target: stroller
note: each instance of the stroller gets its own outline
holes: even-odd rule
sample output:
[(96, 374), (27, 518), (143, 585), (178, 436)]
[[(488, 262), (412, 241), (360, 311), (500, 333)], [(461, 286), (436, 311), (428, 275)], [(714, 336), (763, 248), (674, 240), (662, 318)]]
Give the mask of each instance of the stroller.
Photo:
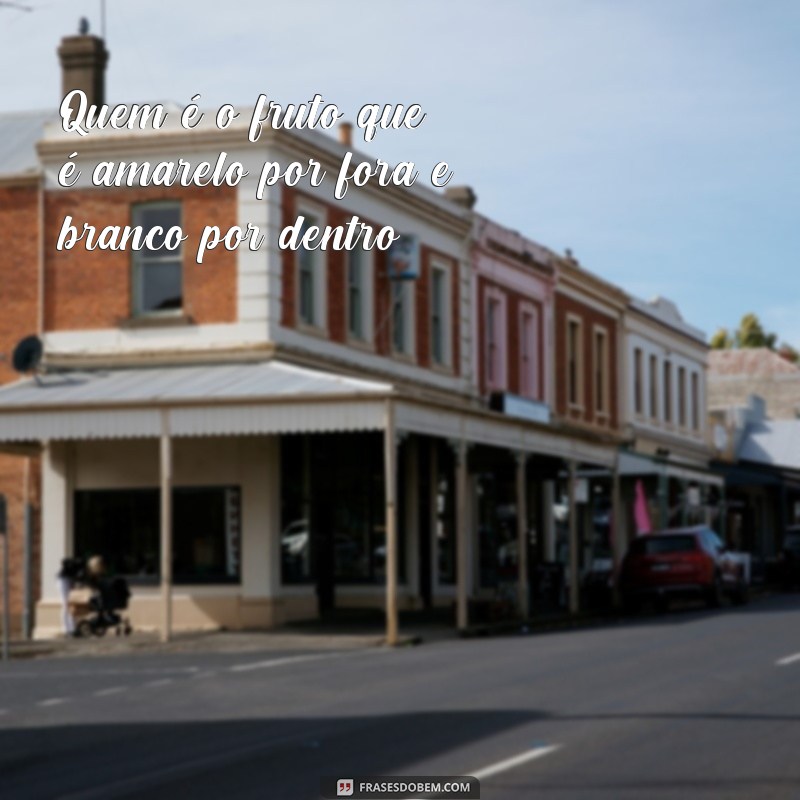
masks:
[(131, 634), (132, 628), (129, 619), (117, 613), (128, 608), (130, 593), (127, 581), (121, 577), (107, 578), (103, 575), (102, 561), (98, 560), (96, 569), (84, 569), (77, 570), (74, 579), (85, 587), (71, 593), (70, 610), (75, 621), (75, 635), (81, 637), (95, 636), (100, 637), (104, 636), (108, 629), (113, 628), (117, 636)]

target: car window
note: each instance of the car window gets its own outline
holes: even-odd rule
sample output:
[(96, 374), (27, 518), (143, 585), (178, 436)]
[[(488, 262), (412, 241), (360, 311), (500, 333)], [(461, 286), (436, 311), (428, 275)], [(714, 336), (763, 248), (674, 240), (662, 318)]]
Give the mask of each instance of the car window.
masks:
[(657, 555), (684, 552), (691, 552), (696, 550), (696, 541), (694, 535), (642, 536), (631, 544), (631, 553), (642, 555)]

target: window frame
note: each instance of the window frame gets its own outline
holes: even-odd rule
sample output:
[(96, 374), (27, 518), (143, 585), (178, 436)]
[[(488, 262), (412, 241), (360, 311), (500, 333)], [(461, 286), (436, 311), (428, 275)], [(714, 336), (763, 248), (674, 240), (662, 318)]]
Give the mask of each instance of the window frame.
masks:
[[(182, 317), (185, 309), (184, 243), (175, 251), (166, 250), (164, 255), (145, 256), (143, 250), (131, 250), (130, 275), (131, 286), (130, 297), (130, 309), (131, 317), (137, 319)], [(178, 308), (146, 310), (142, 309), (144, 262), (166, 263), (177, 261), (180, 265), (180, 291), (181, 303)], [(130, 207), (130, 217), (132, 226), (142, 225), (137, 216), (142, 210), (167, 209), (176, 208), (178, 213), (178, 225), (183, 227), (183, 206), (181, 200), (158, 200), (133, 203)], [(143, 227), (143, 235), (148, 232)]]
[(651, 353), (649, 356), (648, 377), (649, 375), (649, 417), (652, 422), (660, 422), (660, 360), (657, 354)]
[[(540, 361), (539, 310), (535, 304), (528, 302), (521, 302), (519, 312), (519, 388), (521, 396), (535, 400), (541, 400), (539, 375), (540, 367)], [(526, 319), (530, 321), (530, 335), (526, 337)], [(526, 350), (530, 350), (526, 360)]]
[[(570, 313), (566, 315), (566, 345), (565, 349), (566, 363), (566, 399), (568, 408), (581, 411), (585, 409), (584, 382), (584, 363), (583, 318), (578, 315)], [(573, 325), (576, 331), (575, 343), (577, 352), (572, 353), (572, 333)], [(574, 395), (575, 399), (573, 401), (573, 377), (572, 372), (573, 360), (575, 368)]]
[[(296, 322), (299, 329), (321, 334), (327, 334), (327, 277), (328, 273), (327, 258), (327, 251), (321, 249), (309, 250), (298, 248), (294, 253)], [(312, 295), (311, 302), (314, 318), (310, 320), (304, 318), (302, 296), (302, 275), (301, 252), (308, 252), (312, 257), (311, 278)], [(297, 217), (303, 216), (306, 224), (310, 216), (314, 220), (313, 225), (324, 231), (327, 224), (327, 210), (323, 207), (304, 201), (297, 206)]]
[(686, 375), (687, 371), (685, 365), (679, 365), (677, 369), (678, 415), (678, 424), (681, 429), (686, 429), (688, 424), (688, 418), (687, 407), (688, 403)]
[(640, 418), (644, 416), (644, 403), (643, 380), (644, 376), (643, 363), (643, 348), (636, 346), (633, 350), (633, 384), (634, 406), (634, 413), (636, 417)]
[[(610, 343), (610, 336), (608, 328), (598, 324), (593, 325), (592, 346), (593, 368), (592, 372), (593, 380), (593, 403), (595, 415), (607, 419), (610, 415)], [(602, 341), (602, 353), (597, 345)]]
[[(450, 369), (453, 363), (452, 330), (452, 266), (439, 259), (433, 259), (430, 267), (429, 300), (429, 315), (430, 359), (433, 366), (445, 369)], [(434, 320), (435, 316), (434, 301), (436, 293), (434, 289), (437, 274), (441, 276), (442, 286), (441, 333), (441, 358), (436, 358), (435, 352), (434, 327)]]
[[(415, 317), (415, 280), (390, 280), (390, 336), (391, 352), (393, 357), (402, 359), (413, 360), (416, 354)], [(397, 297), (402, 294), (401, 308), (403, 313), (403, 322), (404, 326), (402, 347), (399, 348), (396, 336), (395, 315), (395, 309), (397, 302)], [(400, 291), (396, 296), (398, 286)]]
[(665, 425), (671, 425), (674, 423), (673, 416), (673, 399), (672, 362), (669, 358), (665, 358), (662, 363), (662, 376), (663, 418)]
[[(345, 294), (346, 328), (347, 339), (349, 343), (361, 346), (372, 346), (374, 339), (374, 296), (373, 270), (374, 264), (373, 252), (357, 246), (351, 251), (345, 251)], [(360, 306), (362, 331), (360, 335), (354, 332), (351, 323), (352, 304), (351, 291), (351, 262), (352, 254), (357, 252), (360, 259), (360, 271), (361, 280), (360, 293), (361, 299)]]
[[(507, 300), (505, 292), (493, 286), (485, 288), (484, 299), (484, 340), (482, 344), (484, 355), (484, 375), (486, 386), (489, 391), (501, 392), (507, 390)], [(490, 311), (491, 306), (496, 306), (497, 312), (496, 321)], [(493, 374), (493, 365), (497, 374)], [(491, 322), (495, 323), (492, 327)]]

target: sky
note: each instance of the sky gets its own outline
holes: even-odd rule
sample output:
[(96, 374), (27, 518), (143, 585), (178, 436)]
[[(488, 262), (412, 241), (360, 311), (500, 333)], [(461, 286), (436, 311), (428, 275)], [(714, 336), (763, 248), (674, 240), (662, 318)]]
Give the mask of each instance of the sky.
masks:
[[(645, 300), (660, 294), (675, 301), (687, 321), (710, 334), (719, 327), (735, 327), (743, 314), (752, 311), (784, 341), (800, 346), (800, 2), (792, 0), (414, 0), (393, 3), (370, 0), (157, 0), (106, 0), (106, 40), (111, 54), (107, 81), (109, 102), (175, 101), (183, 104), (199, 92), (202, 106), (252, 105), (261, 92), (282, 103), (305, 102), (318, 92), (352, 118), (364, 103), (421, 103), (428, 116), (417, 130), (383, 131), (364, 150), (372, 156), (430, 166), (443, 159), (451, 164), (455, 183), (471, 185), (478, 196), (477, 210), (559, 252), (569, 247), (584, 266)], [(17, 0), (33, 11), (19, 10), (0, 0), (0, 111), (55, 108), (60, 100), (60, 74), (55, 50), (61, 37), (76, 32), (79, 18), (86, 15), (95, 33), (101, 33), (101, 0)]]

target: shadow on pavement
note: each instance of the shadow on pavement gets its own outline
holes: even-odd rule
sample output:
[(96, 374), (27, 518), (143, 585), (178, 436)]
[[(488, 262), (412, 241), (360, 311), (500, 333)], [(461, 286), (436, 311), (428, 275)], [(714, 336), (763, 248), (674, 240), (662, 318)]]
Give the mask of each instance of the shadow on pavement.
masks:
[(324, 775), (351, 776), (355, 774), (392, 775), (411, 765), (545, 717), (534, 712), (489, 710), (397, 714), (355, 717), (71, 725), (7, 729), (0, 732), (0, 796), (18, 798), (111, 798), (115, 797), (180, 798), (269, 798), (299, 800), (319, 797), (319, 778)]

